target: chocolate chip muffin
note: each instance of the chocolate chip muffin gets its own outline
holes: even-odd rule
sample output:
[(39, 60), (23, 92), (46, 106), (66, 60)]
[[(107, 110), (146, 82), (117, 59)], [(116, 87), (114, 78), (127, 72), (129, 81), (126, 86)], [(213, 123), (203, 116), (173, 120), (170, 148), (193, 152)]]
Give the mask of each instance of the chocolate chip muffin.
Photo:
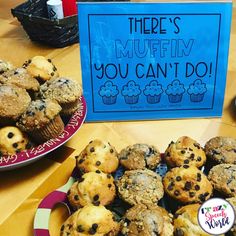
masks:
[(19, 127), (22, 131), (27, 132), (31, 136), (33, 140), (38, 143), (42, 143), (52, 138), (56, 138), (57, 136), (61, 134), (64, 129), (64, 124), (59, 114), (61, 110), (60, 105), (56, 101), (48, 99), (43, 99), (41, 100), (36, 100), (31, 102), (27, 109), (22, 115), (17, 123), (17, 127)]
[(12, 155), (20, 152), (24, 150), (28, 149), (32, 147), (32, 145), (28, 138), (26, 134), (21, 132), (17, 127), (11, 126), (6, 126), (8, 127), (1, 128), (0, 131), (0, 156), (3, 155)]
[(79, 171), (83, 173), (93, 171), (99, 170), (105, 173), (110, 173), (115, 172), (118, 167), (119, 162), (118, 159), (118, 154), (115, 148), (108, 142), (107, 142), (97, 139), (94, 140), (89, 142), (89, 143), (81, 153), (77, 156), (76, 157), (76, 164)]
[(172, 215), (168, 214), (168, 212), (164, 209), (156, 205), (152, 204), (145, 205), (139, 204), (138, 204), (129, 209), (125, 214), (122, 220), (121, 227), (121, 231), (123, 235), (130, 236), (154, 236), (152, 235), (168, 236), (173, 235)]
[(77, 81), (63, 77), (59, 77), (59, 78), (52, 79), (40, 86), (39, 96), (42, 98), (47, 98), (54, 99), (59, 103), (62, 108), (62, 110), (61, 114), (66, 115), (70, 115), (74, 113), (81, 105), (81, 103), (82, 89), (80, 85)]
[(205, 145), (205, 150), (206, 154), (209, 159), (213, 160), (218, 163), (235, 164), (236, 164), (236, 139), (229, 137), (225, 137), (220, 136), (210, 139)]
[[(228, 198), (226, 199), (233, 207), (236, 214), (236, 197), (231, 197), (233, 198)], [(230, 235), (235, 236), (236, 236), (236, 218), (234, 224), (235, 225), (231, 228), (230, 233)]]
[(141, 169), (147, 168), (151, 169), (155, 169), (159, 163), (161, 159), (159, 150), (154, 146), (153, 145), (143, 144), (135, 144), (127, 147), (121, 150), (118, 157), (121, 165), (126, 169), (128, 170)]
[(198, 167), (185, 165), (184, 166), (171, 169), (163, 178), (164, 189), (167, 194), (171, 197), (175, 199), (184, 204), (189, 203), (200, 203), (206, 200), (211, 197), (212, 191), (212, 186), (205, 175), (197, 168)]
[(88, 205), (78, 210), (66, 220), (64, 224), (62, 225), (60, 234), (61, 236), (76, 235), (86, 236), (93, 235), (101, 236), (103, 235), (110, 236), (114, 236), (118, 234), (119, 230), (119, 223), (117, 223), (114, 219), (113, 214), (103, 206), (100, 206)]
[(36, 56), (31, 59), (30, 59), (23, 64), (23, 67), (26, 68), (26, 69), (31, 76), (35, 78), (41, 83), (42, 83), (50, 79), (55, 78), (59, 76), (57, 69), (54, 64), (53, 64), (51, 59), (48, 59), (43, 56)]
[(208, 178), (212, 184), (214, 189), (216, 190), (225, 196), (232, 197), (236, 197), (236, 165), (230, 164), (220, 164), (215, 166), (209, 171)]
[(82, 207), (88, 204), (100, 205), (107, 205), (111, 203), (114, 199), (116, 194), (116, 188), (115, 190), (114, 180), (111, 174), (106, 174), (98, 170), (95, 172), (90, 172), (83, 175), (78, 181), (74, 183), (68, 192), (67, 196), (70, 203), (75, 209), (78, 208)]
[(14, 68), (12, 64), (10, 62), (3, 60), (0, 59), (0, 74), (1, 74), (9, 70), (12, 70)]
[(34, 78), (23, 68), (15, 68), (17, 69), (7, 71), (1, 75), (0, 76), (0, 83), (5, 84), (12, 84), (18, 87), (25, 89), (29, 92), (32, 93), (38, 91), (40, 86), (38, 81)]
[(25, 89), (20, 88), (13, 85), (0, 85), (0, 126), (13, 125), (18, 119), (26, 110), (30, 103), (31, 99), (29, 95), (26, 91)]
[(204, 231), (203, 231), (198, 222), (198, 211), (201, 205), (199, 204), (191, 204), (180, 208), (175, 214), (174, 219), (174, 236), (211, 236)]
[(132, 205), (141, 204), (157, 204), (158, 201), (163, 197), (164, 193), (163, 189), (162, 180), (160, 176), (154, 172), (150, 170), (146, 169), (142, 170), (135, 170), (125, 171), (124, 175), (116, 181), (116, 184), (118, 191), (119, 196), (125, 201)]
[(182, 136), (184, 137), (181, 137), (175, 142), (172, 141), (169, 145), (164, 154), (166, 163), (171, 167), (175, 167), (185, 165), (192, 165), (198, 167), (199, 167), (203, 166), (206, 160), (206, 156), (204, 151), (200, 145), (200, 144), (191, 138), (186, 136)]

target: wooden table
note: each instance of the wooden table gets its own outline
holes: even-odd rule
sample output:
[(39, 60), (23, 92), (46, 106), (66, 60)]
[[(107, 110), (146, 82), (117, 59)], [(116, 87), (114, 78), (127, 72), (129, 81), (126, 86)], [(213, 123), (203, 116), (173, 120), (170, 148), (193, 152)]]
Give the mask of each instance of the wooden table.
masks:
[[(175, 140), (180, 136), (187, 135), (199, 141), (202, 145), (212, 137), (218, 135), (236, 137), (236, 110), (232, 105), (232, 100), (236, 94), (236, 10), (234, 9), (233, 14), (232, 29), (226, 92), (225, 96), (224, 109), (222, 118), (204, 119), (168, 120), (150, 121), (124, 122), (88, 123), (84, 124), (77, 134), (65, 145), (46, 157), (29, 166), (19, 169), (7, 172), (0, 173), (0, 177), (1, 181), (0, 186), (0, 235), (7, 236), (28, 236), (33, 235), (32, 225), (35, 212), (40, 200), (48, 193), (65, 183), (73, 168), (75, 163), (74, 156), (80, 152), (89, 141), (95, 138), (103, 139), (108, 141), (116, 147), (118, 151), (122, 148), (132, 143), (142, 142), (156, 145), (163, 152), (170, 141)], [(78, 44), (68, 47), (60, 49), (54, 49), (31, 42), (17, 20), (12, 17), (9, 10), (20, 3), (20, 0), (9, 0), (0, 2), (0, 58), (10, 61), (17, 66), (21, 66), (24, 61), (36, 55), (42, 55), (52, 59), (59, 70), (61, 75), (75, 78), (81, 82), (80, 57)], [(59, 224), (66, 218), (67, 214), (65, 210), (61, 208), (57, 208), (53, 213), (51, 219), (51, 235), (58, 235)]]

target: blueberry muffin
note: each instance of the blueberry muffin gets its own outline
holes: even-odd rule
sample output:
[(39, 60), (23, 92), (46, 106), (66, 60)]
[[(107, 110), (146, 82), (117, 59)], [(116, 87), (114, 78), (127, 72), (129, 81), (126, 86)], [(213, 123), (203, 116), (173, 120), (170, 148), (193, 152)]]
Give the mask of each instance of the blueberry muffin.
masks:
[[(236, 214), (236, 197), (231, 197), (233, 198), (228, 198), (226, 199), (233, 207)], [(230, 235), (236, 236), (236, 218), (234, 224), (235, 225), (231, 228), (230, 232)]]
[(10, 62), (6, 61), (0, 59), (0, 74), (1, 74), (9, 70), (12, 70), (14, 68), (12, 64)]
[(107, 205), (111, 203), (114, 199), (116, 194), (116, 188), (115, 190), (114, 180), (111, 174), (106, 174), (98, 170), (95, 172), (90, 172), (83, 175), (78, 181), (74, 183), (70, 189), (67, 194), (68, 199), (73, 208), (79, 208), (88, 204), (100, 205)]
[(211, 197), (212, 191), (212, 186), (207, 178), (197, 167), (193, 166), (183, 165), (185, 166), (174, 168), (167, 172), (163, 179), (164, 189), (167, 194), (171, 197), (177, 200), (182, 203), (186, 204), (193, 203), (200, 203), (206, 200)]
[(100, 236), (104, 235), (109, 236), (114, 236), (118, 234), (120, 225), (115, 220), (114, 222), (114, 217), (111, 211), (107, 210), (104, 206), (100, 205), (101, 206), (88, 205), (78, 210), (65, 221), (61, 228), (60, 236), (66, 236), (70, 235), (79, 236), (95, 235)]
[(28, 72), (31, 76), (35, 78), (41, 83), (53, 78), (55, 78), (59, 76), (57, 69), (50, 59), (48, 59), (43, 56), (36, 56), (24, 63), (23, 66)]
[(231, 164), (236, 164), (236, 139), (229, 137), (225, 137), (219, 136), (211, 139), (205, 144), (205, 151), (208, 158), (220, 164), (220, 163)]
[(42, 143), (52, 138), (56, 138), (57, 136), (61, 134), (64, 129), (64, 124), (59, 114), (61, 110), (60, 105), (56, 101), (48, 99), (32, 101), (25, 112), (22, 115), (17, 123), (17, 127), (19, 127), (22, 131), (26, 132), (31, 136), (33, 140), (38, 143)]
[(17, 69), (7, 71), (0, 76), (0, 83), (5, 84), (12, 84), (17, 86), (18, 87), (25, 89), (29, 92), (35, 92), (39, 90), (39, 82), (34, 78), (23, 68), (15, 68)]
[(26, 91), (25, 89), (20, 88), (13, 85), (0, 85), (0, 126), (3, 126), (15, 124), (15, 123), (21, 115), (25, 112), (31, 101), (31, 99), (29, 95)]
[(174, 236), (211, 236), (204, 231), (203, 231), (198, 222), (198, 211), (201, 205), (199, 204), (192, 204), (182, 207), (175, 213), (174, 218)]
[(70, 115), (74, 113), (81, 105), (81, 103), (82, 89), (79, 83), (74, 80), (62, 77), (52, 79), (40, 86), (39, 97), (43, 98), (47, 98), (54, 99), (61, 105), (62, 109), (62, 114), (65, 115)]
[(76, 157), (76, 165), (80, 172), (85, 173), (87, 172), (99, 170), (105, 173), (110, 173), (115, 172), (118, 167), (119, 162), (118, 161), (118, 154), (115, 148), (108, 142), (103, 141), (96, 139), (92, 141), (85, 147), (85, 149), (77, 156)]
[(153, 171), (146, 169), (142, 170), (135, 170), (125, 171), (124, 175), (116, 181), (117, 190), (119, 195), (123, 200), (132, 205), (141, 204), (157, 204), (158, 201), (163, 197), (164, 193), (161, 177)]
[(125, 214), (122, 220), (121, 225), (121, 231), (123, 235), (128, 236), (151, 236), (156, 235), (165, 236), (169, 236), (173, 235), (173, 232), (172, 217), (166, 210), (156, 205), (152, 204), (145, 205), (139, 204), (138, 204), (129, 209)]
[(141, 169), (147, 168), (151, 169), (155, 169), (159, 163), (161, 159), (159, 150), (154, 146), (145, 144), (135, 144), (125, 148), (120, 152), (118, 157), (121, 165), (126, 169), (128, 170)]
[(8, 126), (0, 129), (0, 154), (3, 155), (12, 155), (22, 151), (28, 149), (32, 147), (32, 145), (28, 138), (26, 134), (21, 132), (17, 127), (12, 126)]
[(230, 164), (220, 164), (215, 166), (209, 171), (208, 178), (212, 184), (214, 189), (221, 193), (222, 194), (229, 197), (235, 197), (236, 195), (236, 165)]
[(199, 167), (203, 166), (206, 161), (206, 156), (204, 151), (200, 145), (200, 144), (191, 138), (186, 136), (182, 136), (184, 137), (181, 137), (175, 142), (172, 141), (169, 145), (164, 154), (166, 163), (171, 167), (175, 167), (185, 165), (185, 164), (194, 166)]

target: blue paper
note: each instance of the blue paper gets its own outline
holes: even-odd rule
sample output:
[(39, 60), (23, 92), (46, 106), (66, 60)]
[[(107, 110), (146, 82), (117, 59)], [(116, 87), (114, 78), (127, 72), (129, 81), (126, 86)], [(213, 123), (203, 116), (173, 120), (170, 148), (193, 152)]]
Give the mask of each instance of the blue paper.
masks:
[(218, 117), (222, 115), (222, 111), (227, 72), (228, 54), (230, 35), (232, 4), (228, 2), (216, 3), (79, 3), (78, 6), (83, 90), (88, 107), (87, 121), (126, 120), (143, 120), (196, 117)]

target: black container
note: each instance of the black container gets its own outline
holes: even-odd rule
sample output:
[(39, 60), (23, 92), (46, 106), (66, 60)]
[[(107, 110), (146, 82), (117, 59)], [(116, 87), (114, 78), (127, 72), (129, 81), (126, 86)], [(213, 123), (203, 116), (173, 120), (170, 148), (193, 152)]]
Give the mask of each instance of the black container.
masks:
[(18, 6), (11, 10), (13, 16), (17, 18), (32, 41), (39, 42), (50, 46), (57, 47), (63, 47), (79, 42), (78, 27), (78, 19), (77, 15), (72, 16), (57, 20), (49, 20), (47, 13), (47, 6), (46, 4), (47, 0), (30, 0)]

